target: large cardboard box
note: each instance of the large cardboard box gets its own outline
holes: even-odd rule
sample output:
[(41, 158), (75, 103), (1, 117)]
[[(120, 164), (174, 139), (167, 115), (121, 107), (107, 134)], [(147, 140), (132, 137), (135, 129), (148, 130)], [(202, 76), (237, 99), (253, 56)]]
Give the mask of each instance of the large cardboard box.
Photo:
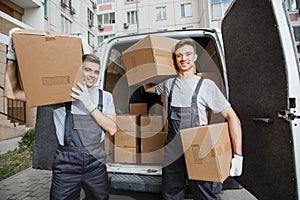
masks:
[(232, 155), (231, 144), (228, 127), (228, 123), (220, 123), (216, 124), (210, 125), (187, 129), (181, 130), (180, 132), (188, 174), (189, 179), (198, 180), (210, 181), (217, 182), (222, 182), (229, 176), (230, 166)]
[(27, 105), (31, 107), (58, 103), (72, 101), (71, 94), (71, 88), (75, 85), (77, 81), (82, 81), (81, 75), (82, 57), (81, 39), (66, 34), (54, 33), (47, 35), (44, 32), (32, 30), (21, 30), (13, 34), (12, 39), (13, 40), (21, 79), (25, 93)]
[(139, 132), (140, 119), (139, 115), (123, 114), (122, 115), (118, 115), (116, 116), (116, 120), (118, 128), (118, 130), (134, 132)]
[(163, 131), (163, 119), (162, 115), (156, 115), (152, 114), (154, 115), (141, 115), (140, 118), (140, 122), (141, 128), (140, 126), (141, 133), (146, 132), (156, 132), (156, 133), (161, 131), (162, 129)]
[(139, 115), (143, 114), (147, 114), (147, 103), (130, 103), (129, 106), (130, 114), (135, 115), (135, 114)]
[(116, 145), (115, 150), (115, 162), (124, 163), (128, 163), (133, 164), (137, 163), (138, 153), (138, 147), (117, 147)]
[(147, 36), (124, 51), (122, 55), (127, 77), (128, 84), (129, 86), (137, 84), (149, 83), (153, 83), (162, 81), (162, 80), (175, 75), (177, 73), (173, 64), (173, 59), (172, 54), (174, 47), (178, 40), (171, 38), (155, 35), (147, 35)]
[(144, 164), (161, 164), (163, 163), (164, 153), (164, 144), (167, 136), (167, 132), (157, 132), (159, 133), (151, 132), (143, 132), (141, 135), (141, 163)]
[(124, 147), (136, 147), (140, 144), (138, 144), (139, 139), (138, 141), (139, 136), (137, 132), (122, 131), (118, 130), (115, 134), (114, 136), (115, 138), (114, 143), (115, 141), (115, 146)]

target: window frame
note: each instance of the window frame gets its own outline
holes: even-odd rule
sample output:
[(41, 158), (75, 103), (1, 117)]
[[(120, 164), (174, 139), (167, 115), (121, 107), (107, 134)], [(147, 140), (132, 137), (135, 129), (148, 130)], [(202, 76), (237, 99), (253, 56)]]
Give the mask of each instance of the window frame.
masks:
[[(166, 20), (167, 18), (167, 10), (166, 6), (159, 6), (157, 7), (156, 8), (156, 20), (158, 21), (162, 20)], [(158, 13), (160, 16), (160, 18), (158, 18)]]
[[(180, 6), (180, 14), (182, 18), (187, 17), (191, 17), (193, 16), (192, 11), (192, 3), (190, 2), (186, 3), (181, 3)], [(188, 14), (188, 10), (187, 9), (189, 8), (190, 9), (189, 12), (190, 10), (190, 15), (186, 15)], [(190, 6), (188, 7), (186, 6)]]

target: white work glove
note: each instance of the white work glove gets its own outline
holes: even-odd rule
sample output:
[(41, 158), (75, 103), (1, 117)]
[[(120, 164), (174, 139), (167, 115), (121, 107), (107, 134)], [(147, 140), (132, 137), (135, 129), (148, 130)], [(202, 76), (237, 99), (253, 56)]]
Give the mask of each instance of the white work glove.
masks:
[(230, 176), (240, 176), (242, 173), (243, 160), (243, 156), (239, 154), (234, 154), (234, 158), (233, 156), (231, 163)]
[(83, 86), (81, 83), (77, 83), (77, 85), (80, 89), (80, 90), (74, 87), (72, 87), (72, 91), (75, 92), (70, 95), (75, 99), (80, 100), (82, 100), (81, 101), (85, 107), (90, 113), (94, 111), (96, 108), (96, 107), (93, 103), (90, 97), (90, 95), (88, 91), (88, 89), (85, 82), (84, 81)]
[(8, 60), (16, 61), (16, 59), (14, 47), (12, 40), (12, 34), (17, 31), (22, 30), (19, 28), (12, 28), (9, 32), (9, 41), (8, 43), (7, 52), (6, 56)]

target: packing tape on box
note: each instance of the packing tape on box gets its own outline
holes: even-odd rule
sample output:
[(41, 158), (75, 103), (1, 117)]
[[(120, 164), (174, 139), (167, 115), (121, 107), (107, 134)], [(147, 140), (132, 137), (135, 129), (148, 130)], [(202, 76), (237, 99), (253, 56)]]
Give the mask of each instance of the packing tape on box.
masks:
[(205, 155), (201, 154), (200, 148), (201, 149), (199, 145), (192, 145), (192, 150), (194, 158), (195, 163), (199, 164), (206, 163), (207, 163), (213, 158), (220, 156), (225, 153), (229, 151), (231, 151), (231, 144), (232, 143), (228, 142), (224, 144), (215, 148), (212, 148), (210, 152), (209, 153)]

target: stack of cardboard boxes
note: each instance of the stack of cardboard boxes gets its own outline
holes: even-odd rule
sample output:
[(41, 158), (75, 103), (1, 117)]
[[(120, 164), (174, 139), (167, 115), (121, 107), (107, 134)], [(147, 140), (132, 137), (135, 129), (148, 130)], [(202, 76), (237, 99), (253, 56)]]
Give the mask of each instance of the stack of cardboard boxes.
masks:
[[(147, 164), (161, 164), (163, 160), (163, 148), (165, 139), (167, 134), (164, 130), (163, 121), (163, 116), (158, 114), (148, 114), (147, 107), (147, 103), (132, 103), (129, 105), (130, 109), (130, 114), (116, 115), (118, 130), (114, 137), (114, 162), (121, 163), (125, 163), (134, 164), (138, 163)], [(113, 151), (109, 150), (107, 151), (110, 153)]]

